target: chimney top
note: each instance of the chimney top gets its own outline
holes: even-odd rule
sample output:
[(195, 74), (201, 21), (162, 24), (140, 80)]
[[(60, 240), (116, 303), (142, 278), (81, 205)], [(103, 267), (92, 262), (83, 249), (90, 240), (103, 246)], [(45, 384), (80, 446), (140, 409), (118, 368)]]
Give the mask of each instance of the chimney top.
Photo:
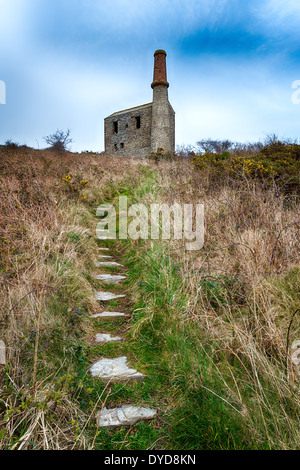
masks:
[(163, 55), (167, 56), (167, 53), (163, 50), (156, 50), (154, 54), (154, 56), (158, 55), (159, 54), (165, 54)]
[(169, 84), (167, 80), (166, 59), (167, 53), (163, 50), (157, 50), (154, 54), (154, 77), (151, 86), (153, 88), (157, 86), (164, 86), (169, 87)]

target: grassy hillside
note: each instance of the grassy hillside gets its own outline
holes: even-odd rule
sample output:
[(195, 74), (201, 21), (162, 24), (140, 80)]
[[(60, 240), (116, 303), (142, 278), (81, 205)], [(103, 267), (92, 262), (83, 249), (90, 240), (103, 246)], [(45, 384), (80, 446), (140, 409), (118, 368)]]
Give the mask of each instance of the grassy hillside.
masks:
[[(135, 160), (91, 154), (64, 154), (20, 148), (1, 148), (0, 153), (0, 278), (1, 284), (0, 337), (7, 345), (7, 366), (0, 370), (0, 449), (299, 449), (299, 369), (291, 363), (291, 343), (299, 338), (300, 240), (298, 159), (296, 150), (283, 147), (253, 156), (228, 153), (194, 155), (190, 158)], [(102, 246), (111, 246), (126, 268), (128, 279), (125, 285), (128, 301), (110, 303), (113, 308), (123, 307), (131, 316), (127, 323), (102, 324), (93, 322), (90, 315), (99, 311), (99, 304), (93, 297), (100, 284), (92, 278), (97, 271), (96, 207), (103, 202), (117, 203), (119, 195), (127, 195), (129, 204), (142, 203), (148, 206), (153, 203), (203, 203), (205, 207), (205, 245), (200, 251), (186, 251), (183, 240), (122, 240), (102, 242)], [(105, 386), (89, 376), (89, 364), (102, 355), (131, 357), (148, 377), (143, 384)], [(95, 415), (107, 402), (111, 406), (127, 403), (152, 405), (158, 409), (158, 417), (155, 421), (113, 431), (97, 430)], [(92, 338), (98, 328), (126, 334), (125, 344), (96, 346)], [(279, 157), (280, 152), (290, 152), (286, 166), (287, 172)]]

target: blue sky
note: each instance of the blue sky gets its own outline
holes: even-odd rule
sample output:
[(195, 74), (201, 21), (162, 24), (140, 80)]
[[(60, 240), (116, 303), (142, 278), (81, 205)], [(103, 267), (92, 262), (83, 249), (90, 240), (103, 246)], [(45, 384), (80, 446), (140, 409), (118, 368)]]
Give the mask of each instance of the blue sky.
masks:
[(152, 101), (153, 52), (157, 49), (165, 49), (167, 53), (168, 79), (170, 83), (169, 98), (176, 113), (176, 145), (193, 145), (202, 138), (228, 139), (244, 142), (263, 140), (267, 134), (274, 133), (283, 138), (300, 139), (300, 105), (292, 102), (293, 82), (300, 79), (300, 0), (170, 0), (0, 0), (0, 81), (6, 84), (6, 104), (0, 104), (0, 144), (9, 139), (38, 148), (46, 146), (43, 137), (61, 129), (70, 129), (73, 140), (72, 149), (76, 151), (88, 150), (99, 151), (104, 150), (103, 119), (113, 112)]

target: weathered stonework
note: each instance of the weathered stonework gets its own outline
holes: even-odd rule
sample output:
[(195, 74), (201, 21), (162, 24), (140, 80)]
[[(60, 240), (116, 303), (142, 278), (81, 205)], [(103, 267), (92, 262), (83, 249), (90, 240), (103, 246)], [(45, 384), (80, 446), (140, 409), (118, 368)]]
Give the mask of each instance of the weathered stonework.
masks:
[(106, 118), (104, 122), (105, 146), (105, 152), (109, 154), (113, 154), (124, 156), (142, 157), (147, 156), (152, 152), (157, 153), (173, 154), (175, 151), (175, 113), (168, 99), (168, 87), (166, 65), (166, 55), (165, 51), (159, 50), (155, 52), (154, 71), (153, 81), (151, 85), (153, 89), (153, 102), (136, 107), (114, 113)]
[(166, 86), (156, 86), (153, 90), (152, 122), (151, 127), (151, 152), (157, 153), (159, 149), (163, 149), (166, 152), (174, 153), (175, 149), (175, 113), (168, 99), (168, 90)]
[(148, 104), (115, 113), (105, 119), (105, 152), (111, 154), (139, 156), (145, 156), (150, 153), (151, 141), (152, 105), (152, 102)]

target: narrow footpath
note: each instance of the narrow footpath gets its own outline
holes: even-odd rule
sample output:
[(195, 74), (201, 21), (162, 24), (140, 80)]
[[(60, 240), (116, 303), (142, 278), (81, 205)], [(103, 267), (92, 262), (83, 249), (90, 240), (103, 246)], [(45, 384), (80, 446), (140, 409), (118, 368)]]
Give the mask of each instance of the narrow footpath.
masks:
[[(155, 418), (157, 414), (157, 409), (134, 406), (120, 404), (118, 408), (110, 408), (107, 402), (105, 407), (97, 413), (97, 427), (109, 429), (117, 428), (123, 426), (130, 426), (140, 421), (151, 420)], [(104, 357), (95, 361), (90, 370), (91, 375), (106, 383), (141, 381), (145, 380), (145, 375), (137, 370), (128, 363), (128, 358), (125, 356), (121, 357)], [(101, 287), (105, 286), (108, 288), (121, 285), (126, 279), (125, 267), (115, 260), (111, 253), (109, 248), (100, 247), (98, 256), (99, 260), (95, 264), (102, 271), (94, 277), (100, 281)], [(112, 311), (111, 307), (101, 312), (94, 314), (93, 318), (113, 321), (116, 319), (128, 320), (129, 314), (117, 311)], [(108, 302), (126, 298), (126, 294), (117, 293), (104, 290), (101, 290), (95, 293), (95, 298), (99, 301), (101, 305)], [(113, 336), (101, 328), (101, 331), (96, 331), (95, 342), (101, 344), (126, 341), (126, 338), (118, 336)], [(122, 270), (122, 273), (115, 274), (115, 272)], [(113, 272), (107, 272), (113, 270)]]

